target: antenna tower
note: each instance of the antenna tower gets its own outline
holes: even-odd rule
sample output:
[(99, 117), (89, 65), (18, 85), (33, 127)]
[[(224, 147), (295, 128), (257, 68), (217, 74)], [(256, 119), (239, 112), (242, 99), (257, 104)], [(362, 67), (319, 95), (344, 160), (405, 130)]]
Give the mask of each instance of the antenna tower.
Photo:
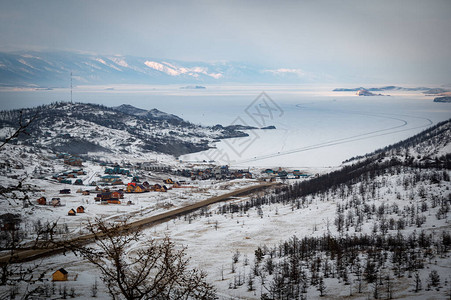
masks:
[(70, 94), (70, 98), (71, 104), (73, 102), (72, 99), (73, 101), (72, 96), (73, 92), (72, 89), (73, 91), (72, 76), (72, 71), (70, 75), (71, 75), (71, 82), (70, 89), (71, 87)]

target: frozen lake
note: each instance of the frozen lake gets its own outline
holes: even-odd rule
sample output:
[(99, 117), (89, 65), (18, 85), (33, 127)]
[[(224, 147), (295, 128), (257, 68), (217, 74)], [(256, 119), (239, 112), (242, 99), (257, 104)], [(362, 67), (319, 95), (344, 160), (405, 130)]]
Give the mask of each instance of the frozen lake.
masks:
[[(389, 92), (391, 96), (358, 97), (352, 92), (330, 92), (335, 87), (301, 86), (210, 86), (205, 89), (180, 89), (180, 86), (140, 86), (121, 85), (112, 87), (87, 86), (74, 88), (73, 101), (99, 103), (108, 106), (115, 106), (126, 103), (145, 109), (156, 108), (166, 112), (175, 114), (196, 124), (209, 125), (221, 124), (225, 126), (232, 124), (240, 124), (258, 127), (273, 125), (278, 129), (272, 130), (250, 130), (248, 138), (230, 139), (216, 143), (216, 149), (183, 156), (182, 160), (194, 161), (203, 160), (214, 160), (221, 163), (247, 167), (270, 167), (319, 168), (337, 166), (344, 160), (354, 156), (364, 154), (411, 136), (436, 123), (451, 118), (451, 104), (433, 102), (431, 96), (425, 96), (418, 92)], [(30, 91), (5, 90), (0, 91), (0, 109), (8, 109), (35, 106), (41, 104), (70, 99), (70, 91), (66, 89)]]

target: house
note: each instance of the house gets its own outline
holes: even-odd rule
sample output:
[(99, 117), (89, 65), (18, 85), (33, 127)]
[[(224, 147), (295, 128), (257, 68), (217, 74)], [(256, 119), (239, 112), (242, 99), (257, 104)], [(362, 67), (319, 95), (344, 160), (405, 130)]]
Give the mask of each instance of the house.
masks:
[(174, 184), (173, 180), (170, 178), (166, 179), (163, 181), (165, 184)]
[(137, 185), (134, 190), (135, 193), (142, 193), (147, 191), (145, 187), (142, 185)]
[(168, 188), (164, 185), (163, 185), (160, 190), (160, 192), (167, 192)]
[(123, 197), (119, 191), (115, 191), (111, 192), (111, 198), (117, 199), (121, 199), (121, 195), (123, 199)]
[(82, 179), (76, 179), (76, 182), (75, 180), (74, 185), (83, 185), (83, 183)]
[(46, 198), (44, 197), (40, 197), (37, 201), (38, 204), (41, 205), (46, 205)]
[(88, 190), (84, 190), (86, 191), (82, 191), (82, 195), (90, 195), (90, 191)]
[(60, 269), (53, 273), (52, 276), (52, 281), (67, 281), (68, 279), (68, 273), (64, 268), (60, 268)]
[(181, 188), (181, 184), (179, 182), (175, 182), (173, 185), (173, 188)]
[(74, 209), (70, 209), (72, 210), (69, 210), (68, 215), (71, 216), (75, 216), (76, 215), (76, 211)]
[(136, 183), (132, 182), (130, 184), (129, 182), (126, 188), (126, 192), (128, 193), (130, 193), (134, 192), (136, 185)]
[(121, 180), (120, 177), (121, 176), (113, 175), (104, 175), (106, 176), (102, 176), (101, 179), (102, 182), (108, 184)]
[(77, 206), (76, 212), (79, 213), (84, 213), (85, 211), (84, 212), (84, 207), (83, 206), (79, 206), (78, 208)]
[(159, 192), (161, 190), (162, 186), (160, 184), (156, 184), (152, 186), (151, 189), (152, 191), (156, 191)]
[(70, 194), (71, 192), (71, 190), (69, 189), (63, 189), (58, 192), (61, 194)]
[(57, 206), (61, 206), (61, 202), (60, 198), (52, 198), (51, 203), (51, 205), (55, 207)]

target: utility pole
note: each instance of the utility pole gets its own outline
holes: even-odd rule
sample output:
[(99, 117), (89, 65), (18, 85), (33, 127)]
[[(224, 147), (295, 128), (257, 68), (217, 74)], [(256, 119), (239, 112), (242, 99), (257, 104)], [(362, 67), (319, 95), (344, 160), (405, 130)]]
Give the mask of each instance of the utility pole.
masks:
[(73, 100), (72, 98), (73, 90), (73, 84), (72, 75), (72, 71), (70, 75), (71, 77), (71, 79), (70, 90), (71, 88), (70, 93), (70, 101), (72, 104)]

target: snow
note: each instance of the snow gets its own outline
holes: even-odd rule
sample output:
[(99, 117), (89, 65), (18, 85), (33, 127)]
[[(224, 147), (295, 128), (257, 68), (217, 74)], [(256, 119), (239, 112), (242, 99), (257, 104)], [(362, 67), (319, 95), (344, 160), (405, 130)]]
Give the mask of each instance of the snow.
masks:
[[(246, 149), (236, 148), (248, 138), (228, 139), (216, 144), (217, 149), (182, 157), (182, 163), (167, 155), (152, 153), (137, 153), (138, 142), (131, 144), (132, 153), (119, 153), (115, 154), (97, 153), (98, 158), (110, 160), (117, 163), (154, 161), (171, 166), (188, 166), (220, 152), (227, 153), (232, 165), (250, 167), (257, 172), (260, 168), (285, 166), (307, 170), (311, 173), (323, 173), (336, 168), (343, 160), (398, 141), (449, 117), (451, 106), (437, 106), (431, 101), (409, 95), (364, 98), (337, 95), (335, 101), (329, 97), (309, 99), (290, 97), (278, 102), (284, 113), (282, 118), (273, 118), (270, 125), (276, 125), (277, 130), (257, 130), (248, 132), (255, 138)], [(160, 239), (167, 235), (180, 246), (186, 246), (192, 267), (199, 267), (207, 271), (209, 281), (215, 285), (220, 299), (259, 299), (263, 288), (256, 279), (256, 291), (250, 293), (245, 285), (236, 289), (228, 289), (238, 272), (249, 274), (257, 247), (265, 245), (272, 247), (292, 237), (321, 236), (327, 232), (338, 235), (334, 222), (337, 204), (343, 204), (352, 199), (352, 194), (341, 198), (329, 191), (327, 198), (309, 196), (299, 209), (292, 204), (274, 204), (261, 206), (264, 215), (260, 216), (257, 208), (251, 208), (247, 213), (221, 214), (217, 212), (223, 204), (215, 204), (208, 207), (209, 214), (201, 216), (199, 211), (144, 230), (146, 237)], [(67, 224), (69, 232), (61, 234), (60, 238), (83, 233), (87, 222), (97, 217), (113, 221), (129, 217), (133, 220), (160, 213), (239, 188), (255, 184), (255, 180), (236, 180), (229, 182), (220, 182), (211, 180), (192, 182), (196, 189), (174, 189), (165, 193), (125, 194), (124, 204), (130, 199), (135, 205), (101, 205), (93, 201), (94, 194), (84, 196), (74, 191), (79, 188), (92, 190), (92, 187), (63, 185), (47, 179), (51, 174), (74, 168), (65, 166), (49, 152), (29, 147), (16, 147), (8, 145), (2, 155), (2, 162), (13, 164), (0, 172), (1, 185), (9, 186), (17, 182), (12, 176), (27, 177), (24, 185), (39, 188), (30, 199), (33, 203), (41, 196), (61, 198), (65, 206), (57, 207), (34, 205), (23, 209), (22, 202), (11, 199), (1, 199), (3, 212), (22, 212), (25, 227), (32, 228), (37, 219), (43, 223), (57, 221), (60, 225)], [(376, 197), (369, 202), (378, 206), (383, 203), (388, 207), (399, 206), (401, 213), (389, 215), (398, 220), (407, 207), (429, 201), (435, 196), (449, 197), (450, 181), (435, 183), (424, 182), (415, 187), (405, 189), (402, 182), (414, 173), (406, 171), (396, 176), (382, 175), (375, 178)], [(77, 279), (55, 285), (76, 289), (78, 298), (85, 299), (90, 298), (90, 290), (96, 278), (99, 285), (99, 299), (108, 299), (107, 292), (99, 277), (99, 271), (70, 252), (38, 260), (38, 271), (47, 271), (46, 279), (50, 278), (52, 272), (63, 267), (71, 274), (78, 274)], [(424, 282), (430, 270), (438, 270), (444, 287), (439, 291), (421, 291), (417, 294), (412, 293), (412, 278), (402, 277), (394, 282), (394, 298), (419, 299), (445, 298), (450, 285), (450, 260), (448, 252), (445, 257), (436, 257), (437, 263), (428, 261), (420, 273)], [(403, 230), (404, 234), (422, 230), (439, 234), (441, 230), (450, 230), (450, 211), (440, 221), (435, 218), (438, 208), (431, 208), (423, 214), (427, 219), (420, 229), (412, 225)], [(328, 298), (348, 297), (350, 288), (354, 288), (354, 299), (366, 299), (370, 294), (370, 287), (364, 286), (364, 294), (357, 294), (353, 285), (345, 287), (329, 277), (326, 281), (326, 294)], [(232, 100), (232, 106), (208, 118), (224, 121), (224, 112), (251, 122), (243, 111), (249, 103), (236, 105), (241, 99)], [(85, 176), (81, 177), (85, 184), (103, 175), (104, 168), (93, 162), (84, 162)], [(124, 136), (117, 137), (118, 132), (112, 129), (103, 131), (109, 138), (98, 142), (105, 147), (114, 147)], [(101, 130), (81, 121), (78, 128), (65, 128), (70, 134), (87, 135), (92, 130)], [(168, 174), (138, 171), (153, 183), (160, 183)], [(241, 254), (236, 273), (231, 273), (231, 256), (238, 250)], [(86, 207), (86, 213), (71, 217), (67, 215), (67, 211), (80, 205)], [(366, 220), (362, 227), (362, 233), (371, 233), (375, 220)], [(438, 155), (451, 152), (451, 144), (444, 143), (437, 151)], [(309, 299), (320, 299), (318, 291), (311, 287), (308, 294)], [(59, 195), (58, 191), (64, 188), (72, 189), (71, 195)], [(235, 197), (231, 203), (245, 202), (249, 197)], [(192, 109), (206, 103), (199, 99)], [(244, 266), (244, 256), (248, 257), (250, 265)], [(420, 196), (421, 186), (426, 194), (426, 199)], [(182, 136), (186, 131), (181, 127), (178, 132)], [(388, 234), (395, 235), (397, 230), (389, 230)], [(352, 189), (359, 190), (359, 184), (354, 184)], [(67, 126), (62, 121), (54, 126)], [(347, 233), (352, 234), (356, 231), (351, 227)], [(0, 287), (0, 292), (7, 291), (6, 287)], [(205, 131), (205, 136), (212, 136), (211, 132)], [(419, 153), (412, 149), (411, 155)], [(162, 130), (165, 135), (170, 130)]]

